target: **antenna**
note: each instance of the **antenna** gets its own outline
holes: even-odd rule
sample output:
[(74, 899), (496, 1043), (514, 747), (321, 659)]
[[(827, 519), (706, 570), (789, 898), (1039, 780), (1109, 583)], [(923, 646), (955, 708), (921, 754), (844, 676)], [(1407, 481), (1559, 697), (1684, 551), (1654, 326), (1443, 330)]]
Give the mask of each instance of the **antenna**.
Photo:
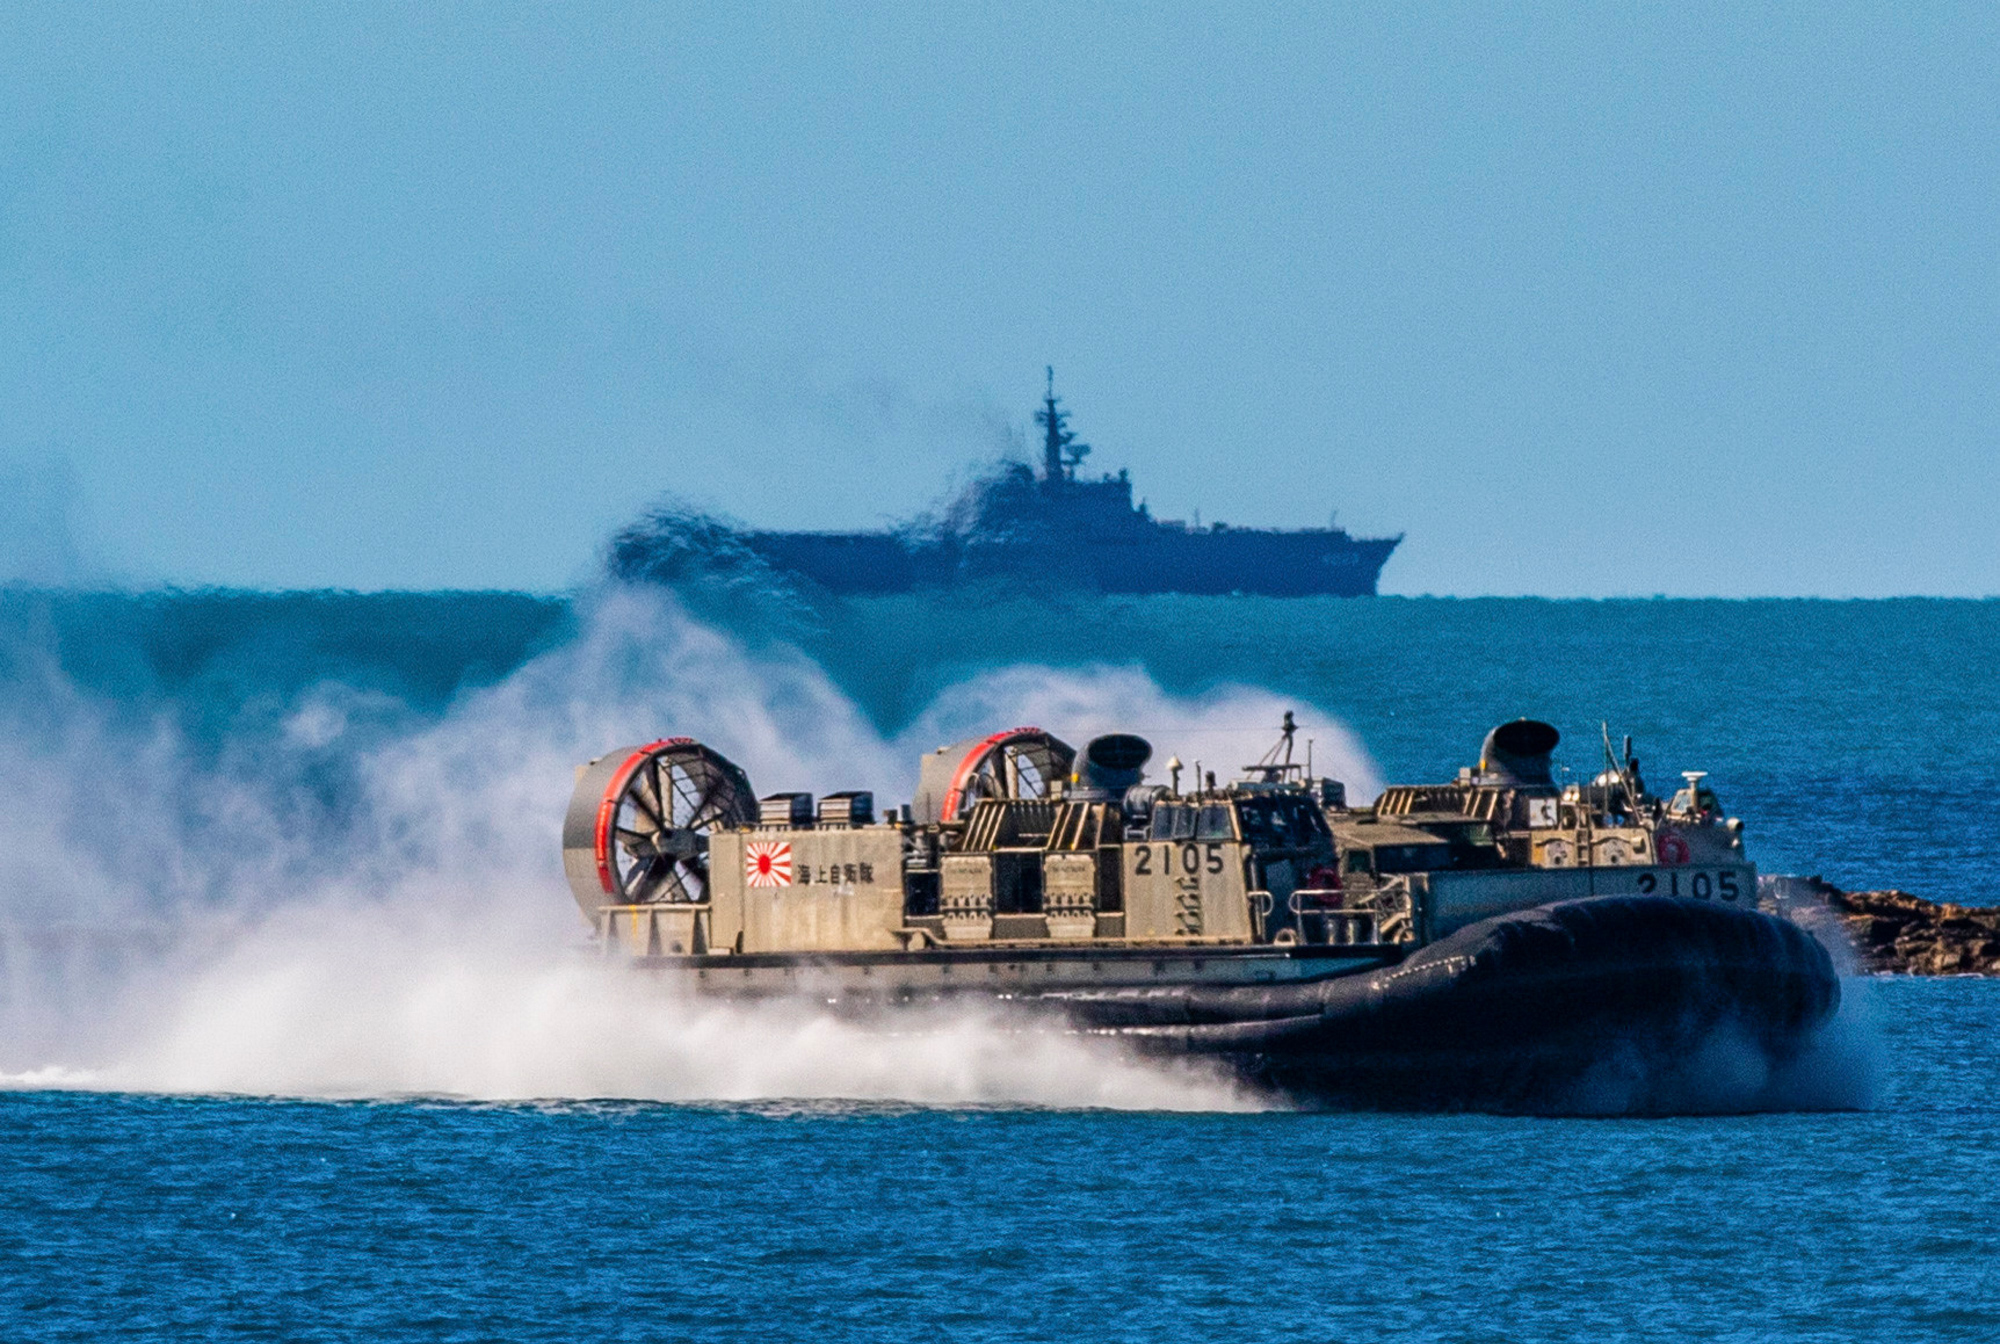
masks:
[(1622, 760), (1613, 755), (1608, 730), (1608, 721), (1601, 721), (1604, 751), (1610, 772), (1617, 775), (1624, 789), (1629, 810), (1636, 816), (1640, 808), (1640, 791), (1631, 762), (1632, 737), (1627, 733), (1623, 738), (1624, 756)]
[(1090, 450), (1089, 445), (1077, 441), (1075, 434), (1067, 428), (1068, 412), (1061, 410), (1053, 391), (1053, 367), (1045, 365), (1046, 385), (1043, 408), (1033, 417), (1044, 429), (1044, 481), (1051, 485), (1074, 479), (1075, 470)]
[(1291, 780), (1299, 767), (1294, 764), (1294, 743), (1297, 726), (1293, 711), (1287, 710), (1283, 716), (1280, 740), (1254, 764), (1244, 767), (1246, 774), (1267, 783)]

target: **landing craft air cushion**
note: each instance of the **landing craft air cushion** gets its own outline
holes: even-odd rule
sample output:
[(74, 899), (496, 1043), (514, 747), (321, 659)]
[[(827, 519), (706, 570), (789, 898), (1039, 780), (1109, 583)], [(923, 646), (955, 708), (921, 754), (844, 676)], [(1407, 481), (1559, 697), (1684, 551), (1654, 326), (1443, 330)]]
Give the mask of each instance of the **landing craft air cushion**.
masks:
[(1668, 799), (1647, 792), (1628, 744), (1589, 784), (1557, 785), (1551, 767), (1558, 731), (1533, 719), (1502, 724), (1487, 735), (1477, 764), (1446, 785), (1391, 786), (1370, 806), (1349, 807), (1343, 786), (1294, 762), (1290, 714), (1278, 747), (1227, 784), (1144, 781), (1151, 745), (1129, 733), (1097, 737), (1079, 753), (1046, 730), (1023, 726), (940, 748), (923, 759), (914, 801), (878, 817), (870, 792), (755, 794), (744, 771), (693, 739), (673, 738), (615, 751), (581, 768), (563, 839), (570, 885), (604, 952), (715, 994), (762, 996), (802, 993), (855, 1006), (975, 996), (998, 999), (1157, 1051), (1218, 1057), (1255, 1081), (1301, 1095), (1438, 1103), (1530, 1104), (1618, 1049), (1668, 1058), (1725, 1020), (1778, 1060), (1793, 1055), (1838, 1002), (1838, 983), (1824, 949), (1793, 925), (1755, 911), (1756, 869), (1700, 771)]

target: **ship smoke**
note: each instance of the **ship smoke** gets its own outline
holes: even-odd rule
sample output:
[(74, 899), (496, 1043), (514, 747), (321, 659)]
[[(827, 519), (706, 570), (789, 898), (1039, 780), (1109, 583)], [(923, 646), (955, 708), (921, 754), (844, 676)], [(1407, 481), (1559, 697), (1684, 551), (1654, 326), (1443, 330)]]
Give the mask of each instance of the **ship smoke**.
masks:
[[(15, 696), (16, 723), (0, 737), (0, 794), (11, 799), (0, 869), (0, 1068), (13, 1085), (324, 1096), (611, 1097), (672, 1100), (822, 1097), (953, 1103), (1216, 1109), (1250, 1104), (1219, 1076), (1135, 1061), (1101, 1044), (1018, 1030), (974, 1011), (900, 1016), (887, 1030), (838, 1020), (801, 1003), (748, 1007), (675, 1000), (654, 983), (589, 959), (559, 868), (559, 830), (575, 764), (611, 747), (676, 731), (698, 735), (741, 763), (760, 787), (910, 789), (919, 753), (994, 724), (1039, 720), (1075, 737), (1135, 724), (1167, 749), (1232, 765), (1256, 758), (1288, 701), (1248, 688), (1170, 698), (1134, 669), (1010, 668), (945, 689), (907, 729), (885, 738), (809, 659), (779, 647), (757, 651), (691, 616), (669, 595), (614, 588), (587, 601), (574, 639), (427, 720), (379, 693), (328, 683), (284, 706), (276, 732), (199, 747), (165, 714), (137, 724), (64, 681), (50, 660), (28, 660), (35, 693)], [(1321, 764), (1368, 791), (1375, 773), (1356, 745), (1323, 733)]]

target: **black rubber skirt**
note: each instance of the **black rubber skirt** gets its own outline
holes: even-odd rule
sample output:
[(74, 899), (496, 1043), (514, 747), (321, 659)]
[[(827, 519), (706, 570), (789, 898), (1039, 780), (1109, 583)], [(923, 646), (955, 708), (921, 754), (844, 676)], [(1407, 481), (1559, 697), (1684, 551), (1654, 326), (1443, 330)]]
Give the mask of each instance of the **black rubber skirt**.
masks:
[(1839, 1004), (1839, 981), (1825, 948), (1795, 924), (1751, 911), (1671, 897), (1594, 897), (1543, 906), (1471, 924), (1392, 967), (1328, 980), (1275, 987), (1187, 991), (1170, 999), (1078, 1006), (1083, 1024), (1158, 1052), (1218, 1057), (1256, 1083), (1306, 1100), (1369, 1105), (1545, 1110), (1678, 1110), (1698, 1108), (1702, 1069), (1720, 1068), (1713, 1052), (1727, 1051), (1734, 1074), (1746, 1063), (1771, 1074), (1797, 1059)]

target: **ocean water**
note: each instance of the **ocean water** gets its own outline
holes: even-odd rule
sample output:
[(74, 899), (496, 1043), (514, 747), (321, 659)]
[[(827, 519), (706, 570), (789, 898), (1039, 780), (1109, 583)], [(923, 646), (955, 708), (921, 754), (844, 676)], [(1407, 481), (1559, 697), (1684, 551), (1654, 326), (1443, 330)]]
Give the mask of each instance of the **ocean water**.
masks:
[(1866, 1112), (1637, 1120), (941, 1107), (823, 1102), (680, 1105), (575, 1101), (496, 1105), (407, 1100), (345, 1102), (29, 1092), (0, 1097), (7, 1172), (0, 1186), (0, 1319), (14, 1339), (178, 1338), (448, 1340), (684, 1339), (1821, 1340), (1992, 1339), (2000, 1329), (2000, 1202), (1989, 1179), (1998, 1093), (1986, 1047), (2000, 1029), (2000, 984), (1961, 980), (1867, 986), (1887, 1062), (1884, 1094)]
[[(686, 731), (737, 758), (760, 789), (909, 788), (917, 753), (968, 732), (1032, 720), (1074, 739), (1121, 726), (1224, 773), (1259, 755), (1293, 708), (1321, 766), (1364, 796), (1385, 781), (1449, 777), (1497, 720), (1530, 713), (1556, 722), (1574, 775), (1597, 769), (1601, 732), (1631, 733), (1654, 787), (1705, 768), (1764, 868), (1994, 905), (2000, 604), (1985, 602), (987, 600), (832, 602), (693, 587), (678, 595), (610, 589), (563, 601), (503, 594), (0, 593), (0, 1338), (762, 1338), (1989, 1339), (2000, 1335), (2000, 1202), (1987, 1175), (2000, 1157), (2000, 982), (1857, 980), (1823, 1053), (1822, 1109), (1652, 1119), (1288, 1113), (1221, 1080), (967, 1014), (916, 1018), (883, 1032), (786, 1004), (753, 1010), (673, 1000), (584, 956), (555, 848), (573, 764), (618, 744)], [(1716, 1108), (1748, 1092), (1726, 1053), (1713, 1060)]]

